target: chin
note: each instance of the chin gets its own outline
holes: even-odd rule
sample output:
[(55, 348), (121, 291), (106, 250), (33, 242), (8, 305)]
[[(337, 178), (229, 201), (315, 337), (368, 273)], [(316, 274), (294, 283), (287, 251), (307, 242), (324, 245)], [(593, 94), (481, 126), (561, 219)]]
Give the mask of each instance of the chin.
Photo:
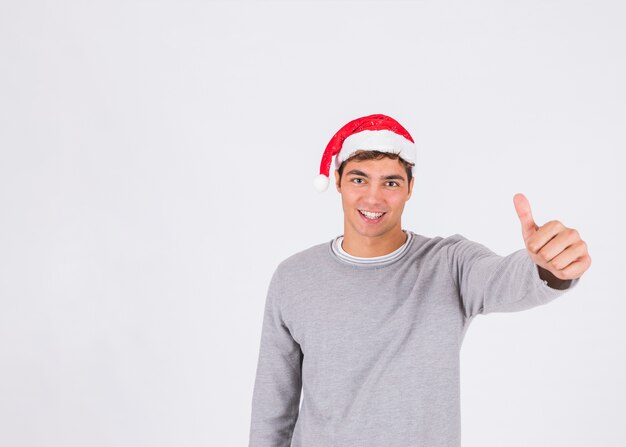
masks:
[(374, 228), (369, 228), (361, 226), (358, 227), (358, 231), (362, 236), (373, 237), (377, 237), (383, 235), (391, 229), (386, 227)]

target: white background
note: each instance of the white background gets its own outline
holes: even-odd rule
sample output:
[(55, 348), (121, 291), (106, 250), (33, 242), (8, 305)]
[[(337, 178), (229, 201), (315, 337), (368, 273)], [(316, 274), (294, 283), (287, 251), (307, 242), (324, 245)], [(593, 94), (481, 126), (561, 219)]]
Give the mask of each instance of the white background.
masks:
[(429, 237), (460, 233), (504, 255), (524, 246), (512, 198), (517, 191), (526, 194), (539, 226), (554, 218), (580, 231), (594, 261), (576, 289), (548, 305), (521, 312), (480, 316), (471, 325), (462, 348), (462, 421), (464, 446), (625, 446), (626, 366), (623, 277), (626, 122), (626, 7), (622, 1), (416, 2), (83, 2), (3, 1), (0, 23), (0, 442), (3, 446), (247, 446), (251, 402), (266, 291), (273, 269), (285, 257), (344, 232), (339, 194), (332, 188), (320, 195), (311, 185), (328, 139), (348, 120), (380, 112), (396, 118), (411, 132), (418, 145), (415, 191), (405, 210), (402, 226)]

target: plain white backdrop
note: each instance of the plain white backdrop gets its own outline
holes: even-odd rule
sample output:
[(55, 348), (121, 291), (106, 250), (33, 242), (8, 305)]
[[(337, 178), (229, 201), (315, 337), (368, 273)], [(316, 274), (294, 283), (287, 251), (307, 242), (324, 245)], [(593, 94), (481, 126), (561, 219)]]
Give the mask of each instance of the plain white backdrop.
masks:
[(327, 140), (348, 120), (380, 112), (400, 120), (418, 143), (415, 191), (405, 209), (402, 226), (429, 237), (462, 234), (504, 255), (524, 246), (512, 196), (519, 191), (527, 196), (539, 226), (554, 218), (580, 231), (594, 262), (575, 290), (547, 305), (522, 312), (479, 316), (473, 321), (462, 347), (462, 422), (464, 447), (626, 446), (626, 346), (624, 276), (626, 104), (626, 7), (622, 1), (222, 2), (56, 2), (42, 1), (3, 2), (0, 26), (0, 446), (247, 446), (251, 402), (266, 290), (273, 270), (283, 258), (343, 233), (340, 196), (332, 187), (321, 195), (312, 187)]

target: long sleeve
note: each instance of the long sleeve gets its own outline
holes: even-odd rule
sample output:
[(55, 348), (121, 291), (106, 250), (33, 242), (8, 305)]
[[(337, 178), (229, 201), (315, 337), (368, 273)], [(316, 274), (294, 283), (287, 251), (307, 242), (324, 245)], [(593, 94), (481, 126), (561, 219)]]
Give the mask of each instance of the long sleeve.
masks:
[(525, 310), (540, 305), (546, 304), (574, 287), (580, 278), (564, 282), (561, 289), (551, 288), (539, 275), (538, 266), (533, 262), (525, 248), (516, 251), (506, 256), (500, 256), (481, 244), (467, 239), (458, 233), (450, 237), (451, 243), (446, 246), (447, 263), (453, 280), (458, 287), (461, 304), (466, 317), (470, 318), (478, 314), (485, 314), (493, 312), (512, 312)]
[(285, 323), (281, 303), (281, 280), (277, 270), (273, 276), (267, 293), (255, 382), (252, 400), (252, 405), (249, 447), (289, 447), (298, 415), (302, 384), (301, 371), (303, 356), (300, 346), (293, 338)]

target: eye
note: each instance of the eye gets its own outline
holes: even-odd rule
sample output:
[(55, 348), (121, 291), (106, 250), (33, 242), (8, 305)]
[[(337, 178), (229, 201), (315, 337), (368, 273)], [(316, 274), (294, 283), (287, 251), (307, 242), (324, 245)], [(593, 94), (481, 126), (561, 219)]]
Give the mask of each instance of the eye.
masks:
[(355, 182), (357, 180), (361, 181), (364, 179), (360, 178), (354, 178), (350, 181), (353, 182)]
[(391, 181), (387, 182), (388, 184), (391, 183), (396, 184), (394, 185), (398, 186), (400, 185), (396, 182), (394, 181)]

